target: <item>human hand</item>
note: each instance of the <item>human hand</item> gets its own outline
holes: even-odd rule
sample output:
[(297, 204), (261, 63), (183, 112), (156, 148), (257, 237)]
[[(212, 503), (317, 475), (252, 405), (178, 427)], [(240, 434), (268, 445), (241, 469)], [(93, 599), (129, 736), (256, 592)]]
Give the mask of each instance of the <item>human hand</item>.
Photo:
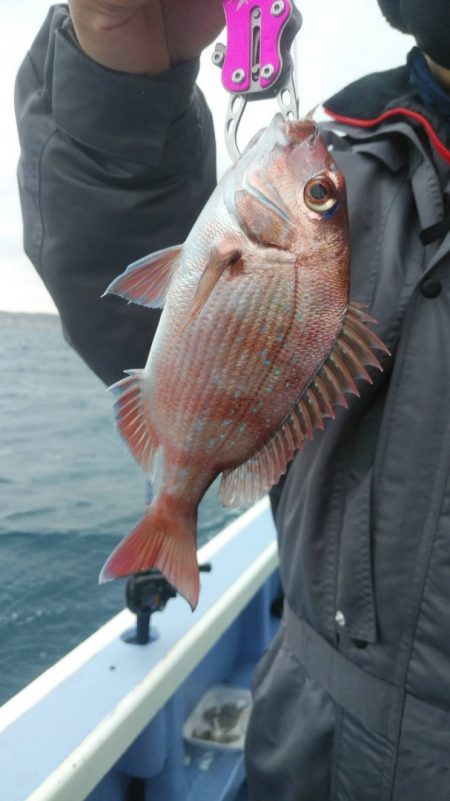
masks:
[(69, 0), (69, 7), (74, 28), (80, 46), (92, 59), (109, 68), (130, 73), (154, 75), (168, 69), (172, 64), (197, 57), (205, 47), (215, 39), (225, 23), (222, 0)]

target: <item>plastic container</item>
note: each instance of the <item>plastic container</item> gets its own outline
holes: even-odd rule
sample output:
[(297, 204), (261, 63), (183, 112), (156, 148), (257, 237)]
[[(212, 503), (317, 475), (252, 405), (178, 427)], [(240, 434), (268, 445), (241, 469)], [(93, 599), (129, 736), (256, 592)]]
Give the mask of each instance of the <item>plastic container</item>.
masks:
[(245, 736), (251, 708), (251, 694), (249, 690), (223, 685), (217, 685), (208, 690), (198, 703), (185, 722), (183, 728), (183, 736), (189, 742), (207, 747), (231, 750), (243, 750)]

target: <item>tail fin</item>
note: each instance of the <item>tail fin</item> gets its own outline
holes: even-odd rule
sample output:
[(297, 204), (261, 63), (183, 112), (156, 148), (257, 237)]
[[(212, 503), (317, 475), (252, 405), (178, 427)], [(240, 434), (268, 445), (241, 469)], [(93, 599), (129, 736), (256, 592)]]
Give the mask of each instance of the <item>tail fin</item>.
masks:
[(199, 593), (199, 574), (196, 550), (196, 519), (182, 519), (173, 517), (165, 510), (161, 509), (156, 501), (135, 528), (116, 548), (105, 563), (99, 578), (100, 583), (113, 579), (142, 572), (154, 567), (160, 570), (166, 578), (189, 603), (193, 611), (197, 605)]

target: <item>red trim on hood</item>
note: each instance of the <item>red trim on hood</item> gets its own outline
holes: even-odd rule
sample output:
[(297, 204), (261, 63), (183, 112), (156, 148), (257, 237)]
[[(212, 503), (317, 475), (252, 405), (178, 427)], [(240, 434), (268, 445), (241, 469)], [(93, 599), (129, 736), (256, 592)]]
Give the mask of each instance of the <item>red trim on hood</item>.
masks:
[(329, 108), (324, 106), (325, 112), (340, 123), (367, 128), (378, 124), (393, 116), (400, 115), (406, 116), (420, 123), (426, 131), (434, 147), (441, 157), (450, 165), (450, 149), (445, 146), (436, 133), (428, 119), (419, 113), (408, 108), (398, 107), (389, 110), (375, 118), (371, 119), (361, 119), (343, 116), (335, 113)]

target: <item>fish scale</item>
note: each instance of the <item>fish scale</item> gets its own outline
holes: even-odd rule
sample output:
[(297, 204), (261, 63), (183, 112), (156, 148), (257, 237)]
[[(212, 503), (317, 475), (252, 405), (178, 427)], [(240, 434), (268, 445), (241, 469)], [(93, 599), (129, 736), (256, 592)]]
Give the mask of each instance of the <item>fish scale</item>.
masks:
[(388, 351), (367, 325), (372, 319), (357, 303), (349, 304), (350, 257), (345, 182), (312, 121), (287, 122), (277, 115), (265, 131), (255, 138), (237, 163), (222, 178), (183, 246), (174, 246), (133, 263), (109, 288), (129, 301), (164, 307), (145, 370), (132, 372), (115, 386), (117, 425), (138, 462), (150, 476), (157, 470), (158, 480), (154, 498), (141, 521), (111, 555), (102, 570), (102, 581), (158, 567), (194, 608), (198, 602), (199, 578), (195, 544), (197, 507), (209, 484), (221, 474), (220, 497), (226, 506), (254, 501), (280, 479), (294, 455), (333, 412), (334, 405), (346, 405), (344, 393), (360, 394), (355, 380), (372, 381), (368, 369), (382, 369), (373, 349)]
[[(248, 322), (244, 330), (244, 322), (237, 317), (237, 324), (232, 333), (222, 329), (220, 324), (214, 327), (212, 338), (195, 338), (202, 325), (202, 319), (197, 320), (193, 326), (192, 337), (198, 344), (199, 350), (191, 354), (189, 364), (194, 365), (194, 371), (188, 382), (186, 354), (180, 349), (175, 351), (170, 373), (173, 377), (178, 376), (177, 380), (171, 380), (168, 384), (163, 403), (167, 409), (166, 396), (173, 397), (178, 380), (185, 389), (180, 399), (180, 411), (179, 420), (184, 429), (193, 425), (188, 419), (188, 415), (196, 416), (198, 409), (192, 405), (190, 409), (187, 402), (190, 395), (189, 387), (196, 384), (201, 398), (204, 392), (208, 392), (210, 408), (222, 409), (224, 388), (211, 386), (209, 365), (214, 362), (221, 363), (229, 361), (233, 366), (243, 349), (235, 339), (243, 329), (246, 341), (257, 339), (255, 333), (270, 316), (270, 299), (273, 295), (272, 286), (276, 286), (278, 280), (276, 276), (272, 276), (270, 285), (266, 287), (266, 294), (269, 299), (268, 311), (262, 311), (261, 300), (253, 296), (249, 307)], [(234, 433), (246, 417), (249, 405), (259, 397), (258, 384), (264, 384), (264, 379), (271, 373), (271, 366), (264, 368), (258, 360), (246, 360), (246, 370), (237, 371), (243, 377), (236, 380), (236, 374), (230, 376), (229, 386), (233, 389), (243, 388), (244, 383), (254, 389), (255, 398), (245, 405), (238, 404), (239, 413), (234, 416)], [(212, 296), (208, 309), (210, 314), (218, 320), (234, 310), (239, 291), (234, 292), (230, 291)], [(202, 448), (204, 437), (199, 433), (190, 442), (192, 450), (196, 450), (197, 441)], [(184, 434), (181, 430), (178, 434), (181, 440)], [(222, 421), (220, 417), (216, 422), (219, 427)], [(259, 312), (259, 316), (255, 315), (254, 311)]]
[[(254, 397), (249, 401), (240, 401), (236, 404), (238, 408), (238, 413), (234, 415), (234, 426), (230, 436), (239, 432), (239, 427), (247, 418), (250, 405), (260, 398), (260, 386), (264, 384), (271, 371), (271, 365), (264, 367), (259, 359), (253, 359), (245, 359), (245, 369), (236, 369), (234, 374), (230, 375), (229, 390), (228, 395), (233, 395), (233, 389), (239, 391), (245, 397), (249, 388), (253, 387)], [(242, 349), (237, 342), (234, 335), (222, 337), (222, 344), (217, 355), (217, 361), (222, 361), (224, 353), (231, 364), (236, 364), (238, 358), (242, 358)], [(266, 320), (268, 315), (260, 311), (260, 315), (254, 315), (250, 304), (248, 317), (252, 323), (247, 326), (244, 336), (246, 343), (259, 340), (255, 333), (261, 326), (261, 322)], [(227, 304), (222, 309), (221, 313), (225, 315), (234, 306), (233, 294), (229, 293), (227, 297)], [(255, 298), (253, 304), (256, 311), (263, 309), (260, 302)], [(217, 387), (214, 396), (223, 395), (224, 388)], [(209, 385), (208, 371), (205, 369), (205, 388)], [(210, 350), (214, 353), (214, 343), (210, 342)], [(211, 396), (211, 405), (213, 405), (216, 398)], [(241, 322), (241, 328), (237, 327), (238, 332), (244, 327)], [(260, 344), (265, 344), (260, 337)], [(275, 283), (276, 279), (272, 279)]]

